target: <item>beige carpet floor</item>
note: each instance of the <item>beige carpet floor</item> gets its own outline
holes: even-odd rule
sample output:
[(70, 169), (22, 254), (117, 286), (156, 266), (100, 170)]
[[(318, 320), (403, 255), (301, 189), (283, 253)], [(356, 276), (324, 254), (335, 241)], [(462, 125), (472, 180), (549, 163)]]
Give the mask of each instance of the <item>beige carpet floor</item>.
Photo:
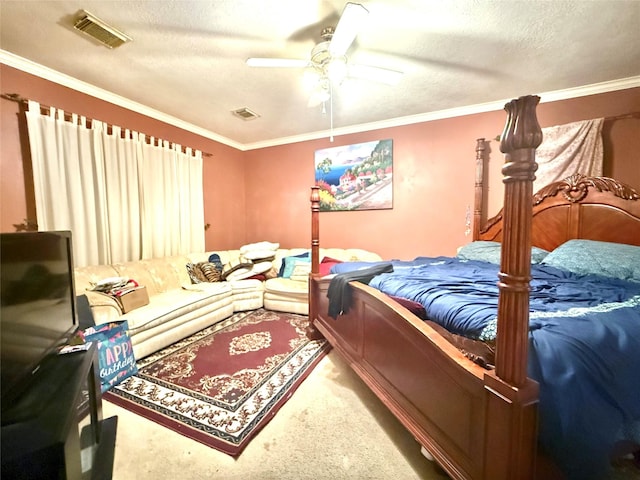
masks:
[[(236, 459), (180, 435), (108, 402), (103, 402), (103, 417), (118, 416), (113, 480), (160, 480), (165, 479), (188, 480), (216, 479), (233, 480), (448, 480), (447, 476), (436, 466), (421, 455), (419, 445), (337, 354), (332, 350), (319, 364), (272, 420), (256, 436)], [(640, 471), (629, 461), (622, 462), (607, 480), (640, 480)]]
[(443, 480), (449, 477), (440, 473), (437, 467), (421, 455), (419, 445), (335, 352), (331, 351), (319, 364), (272, 420), (256, 436), (236, 459), (180, 435), (106, 401), (103, 402), (103, 417), (118, 416), (114, 470), (114, 480), (176, 479), (275, 480), (331, 479), (410, 480), (414, 479)]

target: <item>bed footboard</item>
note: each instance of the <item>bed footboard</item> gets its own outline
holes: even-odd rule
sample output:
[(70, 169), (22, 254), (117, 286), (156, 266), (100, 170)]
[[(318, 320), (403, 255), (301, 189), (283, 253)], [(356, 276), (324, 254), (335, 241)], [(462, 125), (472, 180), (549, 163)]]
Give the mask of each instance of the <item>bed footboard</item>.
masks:
[[(316, 277), (311, 280), (312, 295), (318, 302), (318, 311), (313, 324), (340, 353), (367, 385), (447, 472), (454, 479), (507, 478), (499, 472), (508, 448), (504, 448), (496, 431), (511, 431), (514, 425), (528, 425), (535, 420), (535, 401), (537, 397), (537, 386), (534, 382), (519, 390), (506, 386), (490, 372), (472, 362), (424, 322), (400, 305), (374, 289), (362, 284), (352, 283), (353, 295), (352, 309), (336, 319), (327, 316), (328, 300), (326, 296), (329, 280)], [(511, 478), (527, 478), (526, 475)]]

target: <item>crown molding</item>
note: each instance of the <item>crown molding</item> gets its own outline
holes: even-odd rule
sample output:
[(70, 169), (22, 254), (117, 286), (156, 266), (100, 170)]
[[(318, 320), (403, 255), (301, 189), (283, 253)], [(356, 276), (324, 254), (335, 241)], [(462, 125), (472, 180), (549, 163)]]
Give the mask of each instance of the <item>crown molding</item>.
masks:
[[(502, 110), (504, 106), (511, 98), (485, 103), (396, 118), (352, 126), (314, 132), (307, 134), (272, 139), (258, 142), (243, 144), (128, 99), (74, 78), (8, 52), (0, 49), (0, 62), (20, 70), (98, 98), (210, 139), (242, 151), (252, 150), (295, 143), (368, 131), (402, 126), (493, 111)], [(640, 87), (640, 76), (627, 78), (560, 90), (538, 93), (543, 103), (568, 99), (626, 89)]]
[[(394, 118), (382, 121), (363, 124), (310, 133), (310, 134), (279, 138), (267, 141), (245, 144), (244, 149), (249, 150), (319, 139), (362, 132), (408, 125), (493, 111), (502, 110), (505, 104), (514, 98), (510, 97), (502, 100), (454, 108), (414, 115)], [(633, 88), (640, 87), (640, 76), (622, 79), (561, 90), (538, 93), (541, 98), (540, 103), (545, 103)]]
[(239, 143), (220, 135), (149, 107), (72, 77), (0, 49), (0, 62), (12, 67), (83, 93), (136, 112), (218, 142), (240, 150), (244, 150), (243, 145)]

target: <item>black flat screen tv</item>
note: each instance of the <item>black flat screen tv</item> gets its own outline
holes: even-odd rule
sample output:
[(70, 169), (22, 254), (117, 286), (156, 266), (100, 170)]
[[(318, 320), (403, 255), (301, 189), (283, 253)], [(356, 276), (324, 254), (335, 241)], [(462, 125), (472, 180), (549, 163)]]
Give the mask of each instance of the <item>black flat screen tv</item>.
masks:
[(67, 342), (78, 328), (73, 269), (72, 236), (70, 231), (0, 233), (0, 326), (1, 344), (0, 357), (2, 411), (20, 396), (47, 357), (56, 354), (58, 347)]

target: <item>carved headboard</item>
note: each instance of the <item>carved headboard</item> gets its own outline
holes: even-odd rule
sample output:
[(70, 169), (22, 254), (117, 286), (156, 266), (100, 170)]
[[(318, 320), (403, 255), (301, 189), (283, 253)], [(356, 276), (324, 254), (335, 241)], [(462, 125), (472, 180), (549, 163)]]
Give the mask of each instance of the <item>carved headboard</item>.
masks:
[[(575, 174), (562, 181), (554, 182), (539, 190), (533, 197), (532, 244), (543, 249), (551, 250), (568, 240), (577, 238), (640, 245), (640, 194), (633, 188), (614, 179), (606, 177), (589, 177), (579, 174)], [(496, 216), (488, 220), (485, 226), (480, 229), (479, 240), (502, 241), (502, 209)]]

